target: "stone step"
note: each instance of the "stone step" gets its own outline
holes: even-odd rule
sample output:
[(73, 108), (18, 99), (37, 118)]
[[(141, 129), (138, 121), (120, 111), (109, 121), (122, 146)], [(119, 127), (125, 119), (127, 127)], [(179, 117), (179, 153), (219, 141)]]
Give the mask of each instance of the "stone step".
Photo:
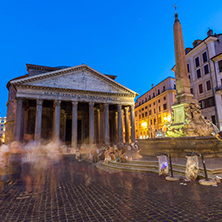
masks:
[(104, 168), (113, 170), (122, 171), (137, 172), (153, 172), (157, 173), (158, 171), (158, 169), (152, 168), (135, 168), (131, 166), (132, 167), (128, 167), (119, 165), (114, 165), (106, 163), (101, 163), (100, 167), (101, 166), (104, 167)]
[[(106, 163), (100, 162), (101, 167), (103, 167), (107, 169), (110, 169), (119, 171), (123, 171), (142, 172), (154, 172), (158, 173), (158, 163), (154, 161), (146, 161), (147, 163), (149, 162), (149, 164), (144, 164), (144, 162), (140, 163), (139, 161), (129, 161), (125, 163), (121, 163), (112, 161), (108, 162), (110, 163)], [(176, 174), (180, 175), (185, 176), (185, 171), (186, 167), (185, 165), (173, 164), (173, 173)], [(222, 169), (207, 169), (207, 174), (210, 176), (218, 174), (222, 174)], [(200, 176), (204, 176), (204, 169), (202, 168), (199, 169), (199, 174)]]
[(109, 165), (111, 165), (125, 167), (129, 168), (133, 167), (131, 168), (138, 168), (142, 169), (151, 168), (158, 169), (158, 163), (157, 165), (154, 161), (151, 165), (151, 162), (150, 164), (146, 164), (132, 163), (130, 162), (122, 163), (111, 161), (110, 160)]

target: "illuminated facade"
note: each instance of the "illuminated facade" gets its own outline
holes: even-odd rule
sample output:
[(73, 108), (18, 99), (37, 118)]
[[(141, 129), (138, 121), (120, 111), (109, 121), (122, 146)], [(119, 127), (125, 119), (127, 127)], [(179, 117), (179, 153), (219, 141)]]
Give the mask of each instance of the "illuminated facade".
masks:
[(168, 77), (157, 85), (153, 87), (148, 91), (137, 99), (135, 107), (135, 113), (136, 135), (136, 139), (155, 138), (157, 130), (162, 130), (165, 123), (171, 119), (171, 111), (172, 111), (171, 107), (176, 100), (176, 90), (175, 79), (172, 77)]
[[(191, 84), (191, 93), (193, 93), (195, 99), (200, 103), (202, 115), (207, 119), (210, 120), (215, 124), (222, 130), (222, 104), (221, 100), (222, 90), (222, 34), (213, 34), (213, 30), (209, 30), (207, 34), (208, 36), (203, 40), (195, 40), (193, 43), (193, 48), (187, 48), (185, 49), (187, 64), (188, 73)], [(172, 70), (175, 71), (175, 65)]]
[[(28, 74), (9, 81), (7, 85), (9, 92), (9, 97), (7, 105), (6, 144), (14, 140), (23, 141), (25, 134), (31, 134), (36, 141), (52, 139), (56, 141), (60, 140), (65, 143), (74, 147), (81, 145), (83, 143), (95, 143), (99, 144), (106, 143), (121, 143), (124, 141), (123, 134), (123, 110), (130, 113), (130, 120), (131, 125), (125, 129), (125, 141), (135, 141), (134, 104), (134, 99), (138, 94), (115, 81), (116, 76), (110, 75), (105, 75), (84, 64), (72, 67), (50, 67), (28, 64), (27, 65)], [(128, 124), (129, 118), (126, 118)]]
[(5, 129), (6, 117), (0, 117), (0, 138), (1, 138), (4, 143), (5, 141)]

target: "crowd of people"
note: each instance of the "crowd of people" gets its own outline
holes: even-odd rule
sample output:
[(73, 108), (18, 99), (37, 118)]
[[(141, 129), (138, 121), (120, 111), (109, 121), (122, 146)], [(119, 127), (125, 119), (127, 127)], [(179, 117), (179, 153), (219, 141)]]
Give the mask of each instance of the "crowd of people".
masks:
[(3, 144), (0, 138), (0, 189), (1, 195), (4, 195), (4, 188), (5, 184), (13, 186), (21, 182), (25, 185), (25, 189), (21, 196), (28, 196), (34, 192), (41, 192), (44, 186), (45, 172), (50, 168), (52, 164), (58, 164), (60, 160), (61, 156), (60, 150), (58, 144), (51, 142), (44, 144), (36, 144), (33, 139), (31, 134), (26, 134), (24, 137), (24, 143), (17, 141), (12, 142), (7, 146)]
[(92, 145), (84, 144), (79, 148), (78, 148), (73, 151), (75, 155), (77, 160), (81, 160), (83, 159), (88, 160), (93, 162), (104, 161), (104, 163), (108, 163), (110, 161), (120, 162), (123, 163), (129, 160), (137, 159), (141, 158), (141, 155), (139, 154), (140, 150), (137, 144), (137, 143), (126, 144), (120, 143), (118, 144), (111, 144), (109, 145), (105, 144), (98, 146), (95, 144)]
[(60, 143), (55, 143), (51, 141), (43, 143), (36, 143), (33, 139), (33, 135), (29, 134), (25, 134), (24, 139), (24, 143), (17, 141), (12, 142), (6, 146), (0, 138), (0, 191), (3, 196), (4, 194), (4, 186), (5, 184), (13, 186), (23, 182), (25, 189), (21, 196), (26, 197), (30, 196), (34, 192), (41, 192), (43, 189), (45, 181), (45, 173), (50, 170), (50, 174), (54, 165), (59, 164), (63, 155), (66, 154), (73, 154), (78, 161), (84, 160), (88, 160), (92, 162), (104, 161), (106, 163), (113, 161), (124, 163), (128, 160), (137, 159), (141, 157), (139, 154), (140, 149), (138, 147), (137, 143), (126, 144), (108, 145), (104, 144), (99, 146), (95, 144), (91, 145), (87, 144), (83, 144), (77, 148), (72, 148)]

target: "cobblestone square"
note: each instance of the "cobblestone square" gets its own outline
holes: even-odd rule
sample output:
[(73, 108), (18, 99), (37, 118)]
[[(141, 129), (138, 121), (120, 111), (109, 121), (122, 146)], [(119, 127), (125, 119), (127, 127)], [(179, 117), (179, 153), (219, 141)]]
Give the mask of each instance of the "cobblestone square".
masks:
[(21, 182), (18, 186), (8, 186), (6, 189), (6, 195), (0, 197), (0, 221), (121, 221), (162, 221), (166, 222), (177, 221), (211, 221), (213, 222), (222, 221), (222, 184), (220, 183), (216, 186), (203, 186), (198, 184), (198, 182), (186, 182), (182, 181), (174, 182), (170, 182), (154, 173), (132, 173), (128, 172), (110, 173), (98, 169), (91, 163), (83, 161), (77, 162), (73, 156), (63, 157), (61, 162), (48, 170), (42, 176), (44, 183), (27, 198), (20, 195), (24, 190), (24, 186)]

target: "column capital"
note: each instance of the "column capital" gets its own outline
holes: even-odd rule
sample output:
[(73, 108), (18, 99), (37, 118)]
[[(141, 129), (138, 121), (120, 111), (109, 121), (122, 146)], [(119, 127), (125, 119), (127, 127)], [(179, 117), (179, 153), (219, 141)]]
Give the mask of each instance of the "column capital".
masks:
[(127, 106), (123, 108), (126, 110), (124, 111), (128, 112), (129, 111), (129, 107)]
[(22, 97), (16, 97), (17, 104), (22, 104), (22, 103), (24, 100), (24, 98)]
[(61, 101), (59, 100), (55, 100), (54, 103), (55, 106), (60, 106), (61, 105)]
[(78, 102), (76, 101), (72, 101), (72, 106), (76, 108), (77, 108), (78, 104)]
[(95, 102), (94, 104), (94, 102), (89, 102), (89, 106), (92, 107), (94, 107)]
[(109, 105), (108, 103), (105, 103), (103, 104), (105, 109), (108, 109)]
[(121, 104), (117, 104), (118, 111), (120, 111), (122, 109), (122, 105)]
[(41, 99), (37, 99), (36, 101), (36, 105), (42, 105), (43, 104), (43, 100)]
[(131, 110), (134, 110), (135, 109), (135, 105), (131, 105)]

